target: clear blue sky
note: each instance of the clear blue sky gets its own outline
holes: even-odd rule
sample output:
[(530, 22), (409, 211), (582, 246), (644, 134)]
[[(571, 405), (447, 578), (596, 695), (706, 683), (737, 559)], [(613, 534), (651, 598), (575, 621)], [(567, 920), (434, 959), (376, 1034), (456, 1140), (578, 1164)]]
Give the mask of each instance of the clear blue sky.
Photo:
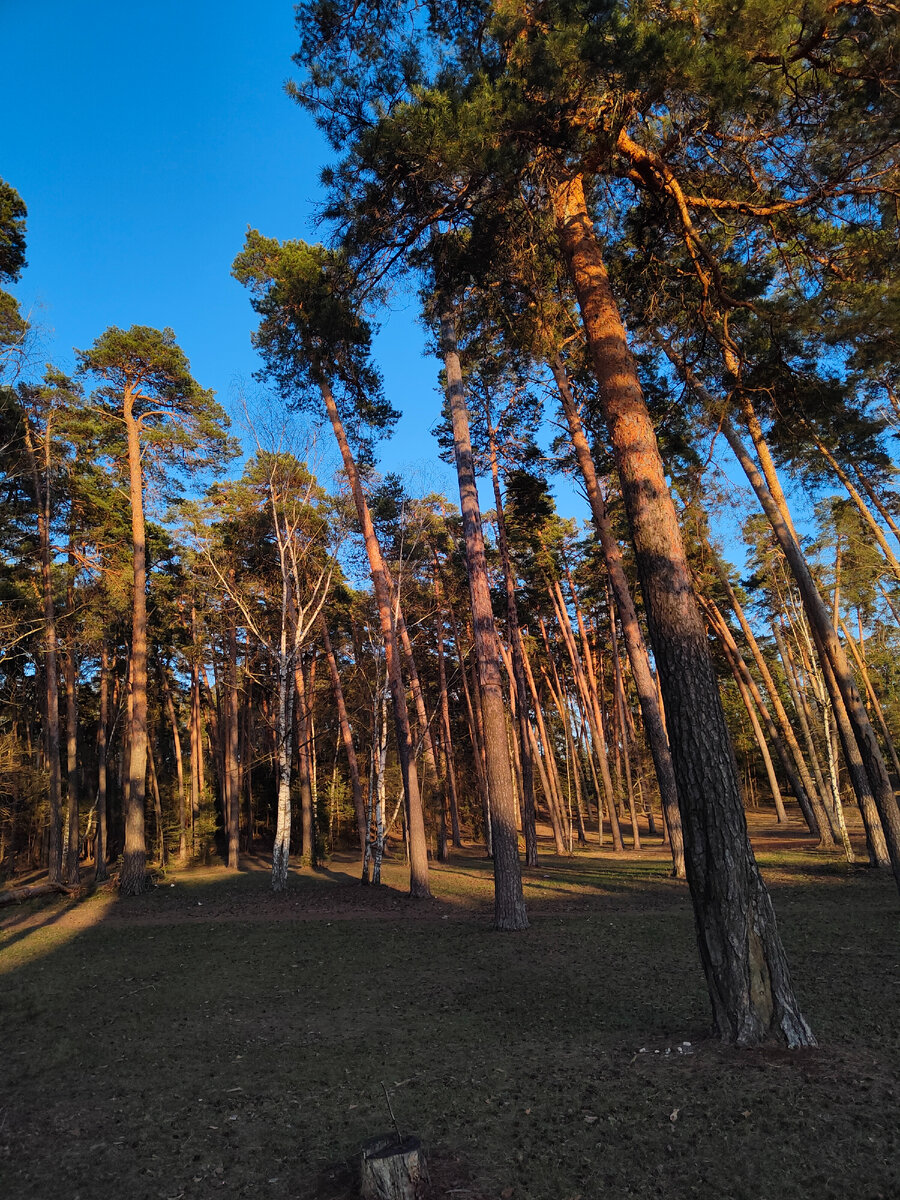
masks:
[[(28, 206), (28, 267), (15, 291), (43, 333), (43, 354), (65, 370), (74, 366), (72, 347), (85, 348), (109, 325), (172, 326), (198, 378), (230, 407), (239, 381), (249, 384), (258, 364), (249, 339), (255, 319), (244, 290), (228, 273), (249, 224), (278, 238), (320, 236), (312, 220), (319, 192), (318, 172), (331, 153), (312, 121), (283, 91), (296, 41), (291, 0), (131, 0), (97, 0), (77, 5), (68, 0), (0, 0), (5, 54), (0, 89), (6, 118), (0, 152), (0, 175), (17, 188)], [(427, 432), (438, 414), (437, 361), (423, 353), (424, 337), (416, 322), (416, 299), (399, 297), (385, 320), (375, 348), (390, 399), (404, 414), (392, 438), (380, 446), (381, 469), (401, 471), (414, 495), (434, 488), (457, 500), (454, 473), (437, 459), (435, 442)], [(555, 482), (562, 515), (587, 516), (586, 506), (565, 481)], [(486, 508), (493, 506), (489, 486), (481, 491)]]
[[(246, 292), (228, 274), (248, 224), (278, 238), (322, 236), (311, 221), (318, 192), (318, 173), (330, 151), (311, 120), (283, 91), (296, 41), (291, 0), (130, 0), (90, 0), (0, 0), (5, 55), (0, 87), (6, 119), (0, 153), (0, 176), (17, 188), (28, 206), (28, 267), (15, 291), (43, 333), (43, 354), (65, 369), (73, 365), (72, 347), (85, 348), (109, 325), (172, 326), (201, 384), (213, 387), (227, 407), (239, 379), (248, 381), (258, 363), (248, 340), (255, 321)], [(437, 415), (436, 360), (425, 357), (413, 299), (405, 311), (401, 297), (385, 322), (376, 347), (391, 399), (405, 417), (381, 451), (383, 469), (401, 469), (417, 491), (440, 487), (453, 497), (454, 475), (435, 459), (435, 444), (427, 432)]]

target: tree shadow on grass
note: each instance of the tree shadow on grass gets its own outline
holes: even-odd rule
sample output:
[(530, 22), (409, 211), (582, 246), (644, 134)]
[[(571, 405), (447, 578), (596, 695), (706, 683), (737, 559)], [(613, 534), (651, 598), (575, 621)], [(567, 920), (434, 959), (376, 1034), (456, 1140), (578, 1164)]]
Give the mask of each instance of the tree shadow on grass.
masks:
[[(32, 953), (24, 937), (3, 960), (0, 1146), (7, 1193), (19, 1200), (44, 1200), (64, 1177), (73, 1194), (124, 1193), (141, 1200), (163, 1196), (338, 1200), (348, 1177), (324, 1179), (385, 1124), (384, 1083), (399, 1121), (432, 1148), (472, 1163), (472, 1178), (450, 1178), (438, 1195), (470, 1200), (512, 1192), (516, 1200), (603, 1194), (638, 1198), (790, 1195), (794, 1200), (898, 1194), (900, 1031), (895, 899), (890, 879), (848, 878), (840, 890), (825, 876), (781, 890), (778, 916), (805, 1012), (825, 1047), (817, 1057), (722, 1051), (703, 1042), (710, 1020), (683, 886), (641, 875), (629, 894), (626, 861), (614, 869), (617, 893), (591, 888), (580, 898), (588, 911), (570, 914), (554, 898), (526, 935), (488, 933), (480, 900), (456, 921), (418, 919), (423, 909), (401, 896), (402, 864), (394, 864), (386, 889), (362, 888), (334, 862), (324, 878), (302, 871), (292, 876), (286, 913), (315, 919), (269, 920), (279, 909), (263, 871), (182, 878), (147, 895), (85, 910), (97, 923), (66, 935), (63, 907), (50, 906)], [(465, 859), (433, 877), (468, 904)], [(365, 904), (397, 900), (386, 921), (367, 920), (349, 906), (351, 891)], [(649, 885), (671, 899), (648, 912), (635, 912), (634, 893)], [(347, 893), (346, 921), (310, 899)], [(194, 904), (191, 922), (165, 921), (170, 904)], [(589, 865), (557, 870), (591, 881)], [(486, 887), (490, 877), (480, 864), (468, 879)], [(676, 1053), (685, 1040), (698, 1049), (688, 1057)], [(598, 861), (595, 883), (609, 866)]]

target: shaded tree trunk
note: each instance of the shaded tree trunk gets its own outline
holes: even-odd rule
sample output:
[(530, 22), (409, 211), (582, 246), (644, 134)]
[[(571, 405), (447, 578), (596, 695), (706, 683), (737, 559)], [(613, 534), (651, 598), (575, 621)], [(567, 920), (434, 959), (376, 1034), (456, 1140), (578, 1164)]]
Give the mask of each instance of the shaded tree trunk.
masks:
[(100, 654), (99, 705), (97, 744), (98, 772), (97, 797), (97, 832), (95, 844), (95, 882), (101, 882), (108, 879), (107, 857), (108, 848), (107, 827), (108, 812), (107, 783), (108, 732), (109, 716), (109, 648), (105, 637), (101, 644)]
[(357, 757), (336, 659), (324, 617), (320, 617), (319, 626), (322, 637), (332, 690), (338, 714), (341, 739), (347, 761), (357, 825), (361, 854), (365, 853), (367, 837), (367, 827), (365, 805)]
[(176, 713), (165, 666), (161, 665), (160, 672), (165, 708), (172, 732), (176, 766), (176, 778), (179, 806), (179, 858), (183, 864), (188, 858), (188, 823), (184, 779), (184, 769), (181, 740)]

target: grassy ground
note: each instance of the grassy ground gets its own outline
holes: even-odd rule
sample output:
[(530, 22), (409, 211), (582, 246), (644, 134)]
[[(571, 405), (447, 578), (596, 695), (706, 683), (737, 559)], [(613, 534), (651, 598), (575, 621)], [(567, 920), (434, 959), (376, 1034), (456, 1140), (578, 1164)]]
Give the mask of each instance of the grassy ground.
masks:
[(488, 864), (468, 855), (432, 872), (436, 900), (416, 905), (402, 896), (402, 867), (388, 866), (388, 888), (360, 889), (349, 863), (293, 877), (287, 898), (273, 898), (264, 871), (175, 873), (147, 897), (119, 901), (109, 894), (8, 910), (0, 924), (0, 1194), (7, 1200), (90, 1200), (115, 1194), (139, 1200), (220, 1197), (347, 1197), (357, 1194), (348, 1163), (361, 1141), (390, 1127), (381, 1083), (386, 1085), (400, 1126), (422, 1137), (434, 1168), (435, 1194), (463, 1200), (590, 1200), (594, 1197), (843, 1198), (900, 1197), (900, 951), (897, 895), (889, 878), (816, 856), (798, 839), (796, 849), (761, 852), (806, 1015), (823, 1045), (817, 1052), (727, 1052), (708, 1039), (708, 1008), (685, 886), (669, 879), (661, 855), (551, 859), (527, 880), (532, 929), (524, 935), (498, 935), (491, 930)]

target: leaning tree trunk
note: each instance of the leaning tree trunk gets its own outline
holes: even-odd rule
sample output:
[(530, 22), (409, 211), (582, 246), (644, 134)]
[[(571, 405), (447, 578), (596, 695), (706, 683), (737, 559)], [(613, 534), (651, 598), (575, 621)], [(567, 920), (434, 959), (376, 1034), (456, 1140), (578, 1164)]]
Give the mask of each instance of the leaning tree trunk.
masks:
[(724, 1040), (745, 1046), (776, 1036), (792, 1047), (814, 1044), (814, 1038), (799, 1010), (769, 894), (750, 848), (738, 774), (702, 620), (695, 599), (676, 514), (650, 416), (585, 201), (581, 176), (574, 176), (555, 187), (554, 204), (560, 247), (573, 280), (598, 385), (598, 400), (616, 460), (663, 695), (683, 825), (687, 873), (694, 909), (701, 956), (718, 1031)]
[(452, 313), (446, 311), (441, 314), (441, 344), (446, 373), (446, 391), (452, 418), (455, 456), (458, 478), (478, 671), (483, 715), (495, 890), (495, 926), (502, 930), (520, 930), (528, 927), (523, 893), (518, 848), (516, 791), (507, 742), (505, 707), (501, 682), (496, 631), (494, 625), (466, 401)]
[(359, 473), (331, 389), (322, 378), (319, 382), (320, 392), (340, 450), (344, 468), (352, 493), (367, 553), (384, 646), (407, 814), (410, 852), (410, 897), (421, 898), (430, 896), (427, 847), (422, 801), (415, 765), (407, 701), (392, 614), (391, 592), (387, 580), (384, 561), (365, 498)]
[(822, 798), (817, 786), (811, 775), (784, 707), (777, 687), (742, 607), (731, 585), (721, 561), (714, 555), (714, 565), (743, 631), (771, 701), (779, 731), (790, 751), (809, 810), (805, 807), (803, 795), (795, 787), (795, 793), (811, 832), (820, 837), (821, 844), (829, 848), (833, 846), (834, 841)]
[[(764, 482), (737, 432), (727, 418), (722, 423), (722, 431), (750, 482), (769, 521), (799, 589), (806, 615), (816, 644), (841, 734), (845, 755), (864, 816), (867, 793), (862, 774), (866, 776), (881, 825), (896, 883), (900, 890), (900, 812), (883, 758), (842, 646), (804, 556), (779, 506)], [(841, 708), (845, 710), (848, 729), (843, 726)], [(857, 759), (861, 760), (862, 772), (854, 765)]]
[(142, 893), (146, 886), (146, 845), (144, 812), (147, 764), (147, 648), (146, 557), (140, 437), (139, 424), (133, 413), (134, 395), (128, 388), (124, 396), (124, 415), (127, 435), (133, 544), (133, 593), (131, 671), (131, 703), (128, 733), (129, 749), (128, 781), (124, 805), (125, 844), (119, 883), (121, 895), (136, 895)]

